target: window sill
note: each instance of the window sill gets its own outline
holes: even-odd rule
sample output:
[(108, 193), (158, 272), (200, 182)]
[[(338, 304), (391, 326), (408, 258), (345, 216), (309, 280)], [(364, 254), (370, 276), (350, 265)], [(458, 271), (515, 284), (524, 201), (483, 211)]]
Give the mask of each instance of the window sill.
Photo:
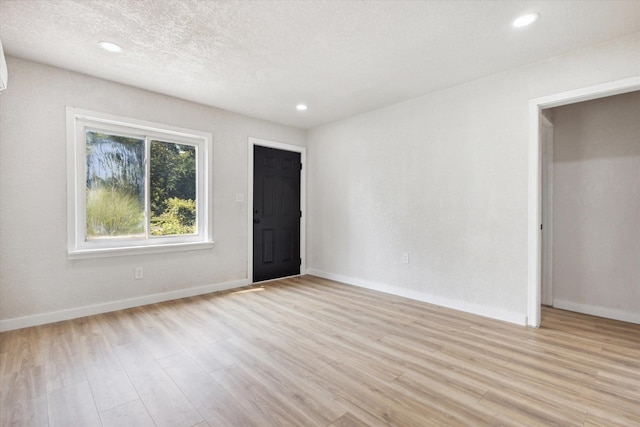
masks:
[(160, 253), (175, 252), (210, 249), (214, 247), (214, 241), (206, 242), (182, 243), (145, 246), (124, 247), (114, 248), (107, 248), (83, 250), (73, 250), (68, 251), (68, 260), (76, 260), (100, 258), (123, 256), (143, 255)]

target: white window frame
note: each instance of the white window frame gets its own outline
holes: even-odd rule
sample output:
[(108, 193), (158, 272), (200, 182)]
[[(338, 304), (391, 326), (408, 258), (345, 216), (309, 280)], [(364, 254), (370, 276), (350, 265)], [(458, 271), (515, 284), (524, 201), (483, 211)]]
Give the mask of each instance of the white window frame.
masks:
[[(130, 255), (212, 248), (214, 243), (212, 239), (212, 222), (210, 204), (209, 189), (212, 146), (212, 134), (205, 132), (171, 126), (70, 107), (66, 107), (67, 129), (67, 166), (68, 258), (73, 259), (92, 258), (110, 256)], [(196, 233), (191, 235), (166, 236), (132, 240), (128, 239), (99, 239), (86, 241), (86, 127), (143, 138), (191, 145), (196, 147), (196, 202), (197, 206)], [(144, 166), (149, 174), (148, 160)], [(148, 193), (148, 181), (145, 185), (145, 193)]]

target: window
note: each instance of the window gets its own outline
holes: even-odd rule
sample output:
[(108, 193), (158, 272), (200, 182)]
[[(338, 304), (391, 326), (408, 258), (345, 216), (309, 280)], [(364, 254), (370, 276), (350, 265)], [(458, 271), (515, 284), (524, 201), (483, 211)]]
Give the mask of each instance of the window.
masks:
[(71, 108), (67, 108), (69, 237), (68, 251), (71, 258), (205, 248), (212, 247), (207, 188), (212, 136), (208, 133), (183, 129)]

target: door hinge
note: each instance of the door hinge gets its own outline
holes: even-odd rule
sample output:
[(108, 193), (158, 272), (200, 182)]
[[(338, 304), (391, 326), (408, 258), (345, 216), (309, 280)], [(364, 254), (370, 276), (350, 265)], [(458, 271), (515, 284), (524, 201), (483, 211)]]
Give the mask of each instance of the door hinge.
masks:
[(300, 170), (304, 169), (303, 168), (303, 164), (301, 162), (300, 164)]
[(302, 261), (300, 257), (299, 262), (300, 267), (302, 265)]
[(540, 230), (543, 230), (543, 224), (540, 225)]
[(299, 213), (299, 217), (302, 218), (302, 212), (300, 209)]

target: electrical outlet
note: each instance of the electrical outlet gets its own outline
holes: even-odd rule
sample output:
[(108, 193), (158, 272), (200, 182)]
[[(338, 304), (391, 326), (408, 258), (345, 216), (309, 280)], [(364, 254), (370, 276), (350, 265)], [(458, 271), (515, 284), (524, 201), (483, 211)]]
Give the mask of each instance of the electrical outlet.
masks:
[(402, 256), (402, 263), (407, 264), (409, 264), (409, 253), (403, 253)]
[(134, 279), (137, 280), (143, 279), (144, 275), (143, 267), (136, 267), (134, 271)]

